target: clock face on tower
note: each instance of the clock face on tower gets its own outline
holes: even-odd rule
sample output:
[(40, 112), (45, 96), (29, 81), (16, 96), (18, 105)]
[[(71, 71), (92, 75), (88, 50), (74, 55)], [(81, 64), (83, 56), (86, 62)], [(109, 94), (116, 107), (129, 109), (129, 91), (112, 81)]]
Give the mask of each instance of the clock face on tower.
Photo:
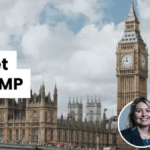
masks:
[(145, 68), (146, 64), (146, 60), (144, 55), (141, 55), (140, 61), (142, 68)]
[(122, 66), (126, 68), (130, 67), (133, 63), (133, 58), (131, 54), (127, 54), (123, 56), (122, 55), (121, 62)]

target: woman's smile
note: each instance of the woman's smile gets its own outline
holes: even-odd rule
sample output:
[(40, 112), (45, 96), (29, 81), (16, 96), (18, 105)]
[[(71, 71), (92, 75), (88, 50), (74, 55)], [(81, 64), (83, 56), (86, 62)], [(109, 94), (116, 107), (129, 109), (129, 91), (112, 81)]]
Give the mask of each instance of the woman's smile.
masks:
[(143, 122), (145, 122), (149, 119), (144, 118), (146, 119), (143, 118), (139, 119)]

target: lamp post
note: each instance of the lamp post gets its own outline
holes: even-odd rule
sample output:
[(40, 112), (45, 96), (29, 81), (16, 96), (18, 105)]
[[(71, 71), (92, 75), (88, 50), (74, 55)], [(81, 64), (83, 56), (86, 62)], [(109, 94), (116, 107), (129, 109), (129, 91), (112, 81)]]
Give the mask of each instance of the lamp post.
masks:
[(97, 136), (97, 149), (95, 150), (99, 150), (99, 138)]
[(39, 145), (39, 136), (41, 133), (39, 129), (37, 132), (37, 145)]

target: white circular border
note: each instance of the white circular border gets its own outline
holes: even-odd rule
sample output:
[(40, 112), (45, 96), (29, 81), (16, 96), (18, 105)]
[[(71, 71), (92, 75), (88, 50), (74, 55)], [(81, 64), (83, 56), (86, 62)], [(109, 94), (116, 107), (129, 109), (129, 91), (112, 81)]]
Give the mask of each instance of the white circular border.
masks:
[(120, 125), (119, 127), (120, 117), (125, 108), (133, 102), (133, 101), (129, 103), (121, 110), (121, 111), (118, 118), (118, 130), (120, 135), (125, 142), (130, 145), (136, 148), (146, 148), (150, 147), (150, 145), (146, 146), (137, 146), (132, 144), (127, 141), (126, 140), (122, 135), (120, 131)]

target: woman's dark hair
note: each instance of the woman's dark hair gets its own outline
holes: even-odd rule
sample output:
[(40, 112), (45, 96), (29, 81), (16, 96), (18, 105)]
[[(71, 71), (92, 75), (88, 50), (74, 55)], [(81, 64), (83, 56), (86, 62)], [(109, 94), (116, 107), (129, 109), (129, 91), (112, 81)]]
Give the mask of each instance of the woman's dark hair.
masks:
[(129, 123), (129, 127), (135, 127), (136, 126), (135, 122), (133, 118), (133, 116), (135, 113), (136, 106), (139, 102), (143, 102), (144, 103), (150, 108), (150, 101), (149, 101), (145, 98), (144, 97), (140, 97), (140, 98), (135, 99), (131, 105), (130, 110), (130, 112), (128, 116)]

